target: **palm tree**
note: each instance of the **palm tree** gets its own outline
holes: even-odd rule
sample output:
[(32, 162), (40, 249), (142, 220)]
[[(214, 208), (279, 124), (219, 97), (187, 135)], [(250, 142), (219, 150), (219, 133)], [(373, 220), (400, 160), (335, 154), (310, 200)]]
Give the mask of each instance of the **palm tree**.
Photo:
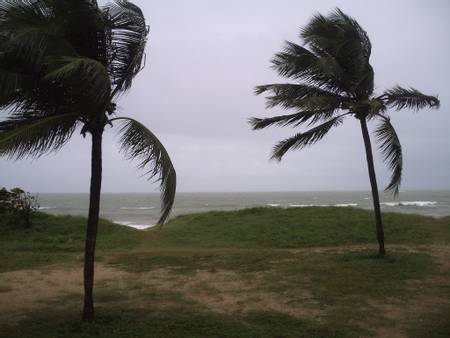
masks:
[(359, 120), (365, 147), (375, 213), (377, 237), (379, 245), (379, 256), (385, 256), (384, 239), (384, 232), (381, 215), (379, 198), (371, 145), (367, 122), (374, 120), (380, 121), (374, 133), (385, 161), (392, 173), (390, 182), (386, 189), (397, 195), (401, 181), (402, 169), (402, 149), (399, 139), (387, 113), (387, 108), (394, 108), (398, 110), (405, 108), (418, 109), (428, 107), (439, 108), (439, 101), (436, 97), (424, 95), (416, 89), (397, 86), (377, 96), (374, 92), (374, 73), (369, 61), (371, 50), (371, 44), (367, 34), (354, 19), (343, 13), (340, 9), (336, 9), (326, 17), (317, 13), (301, 31), (300, 36), (304, 43), (304, 47), (288, 41), (283, 51), (279, 53), (271, 60), (272, 66), (281, 76), (291, 79), (296, 83), (269, 84), (256, 87), (255, 94), (267, 93), (267, 108), (278, 107), (295, 110), (293, 114), (284, 115), (267, 118), (251, 118), (249, 122), (254, 130), (274, 125), (279, 126), (299, 126), (306, 125), (313, 128), (299, 133), (276, 144), (273, 150), (272, 158), (280, 161), (288, 150), (300, 149), (318, 142), (333, 128), (341, 125), (345, 117), (352, 116)]
[(95, 247), (99, 215), (102, 172), (102, 137), (106, 126), (119, 126), (121, 150), (128, 159), (137, 159), (139, 168), (144, 169), (149, 178), (154, 178), (160, 181), (162, 205), (159, 225), (167, 219), (173, 205), (176, 188), (176, 173), (167, 151), (155, 135), (141, 123), (128, 117), (116, 116), (116, 100), (131, 87), (133, 80), (145, 63), (145, 48), (148, 31), (143, 14), (139, 7), (125, 0), (118, 0), (101, 8), (95, 0), (5, 0), (0, 3), (0, 109), (7, 112), (0, 124), (0, 155), (18, 159), (28, 156), (36, 157), (62, 148), (79, 127), (83, 136), (90, 134), (92, 140), (90, 198), (85, 247), (84, 280), (85, 295), (84, 299), (83, 320), (90, 321), (94, 319), (93, 292)]

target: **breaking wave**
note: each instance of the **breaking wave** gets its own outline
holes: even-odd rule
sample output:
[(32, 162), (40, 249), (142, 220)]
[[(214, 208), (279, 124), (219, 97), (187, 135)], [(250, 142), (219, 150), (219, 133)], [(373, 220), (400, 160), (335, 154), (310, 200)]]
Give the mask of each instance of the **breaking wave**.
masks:
[(151, 207), (153, 206), (149, 207), (120, 207), (121, 210), (150, 210), (155, 209), (155, 207)]
[(340, 204), (289, 204), (289, 207), (295, 207), (299, 208), (310, 207), (350, 207), (355, 207), (359, 205), (356, 203), (342, 203)]
[(421, 207), (432, 207), (436, 206), (438, 202), (434, 201), (402, 201), (398, 202), (384, 202), (380, 204), (390, 207), (406, 206)]
[(115, 221), (114, 223), (122, 225), (131, 227), (137, 229), (141, 230), (149, 228), (155, 226), (151, 224), (136, 224), (135, 222), (125, 221)]

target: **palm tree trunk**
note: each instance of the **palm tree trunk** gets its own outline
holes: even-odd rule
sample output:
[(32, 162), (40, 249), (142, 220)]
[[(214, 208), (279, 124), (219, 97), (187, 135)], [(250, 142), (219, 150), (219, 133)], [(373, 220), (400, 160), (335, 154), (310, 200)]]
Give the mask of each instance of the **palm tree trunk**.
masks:
[(384, 231), (382, 221), (380, 206), (379, 196), (374, 166), (372, 148), (369, 134), (365, 117), (360, 118), (361, 127), (366, 153), (366, 155), (370, 180), (372, 193), (374, 208), (376, 224), (377, 238), (379, 245), (379, 256), (382, 257), (385, 255), (384, 240)]
[(90, 195), (89, 213), (88, 218), (86, 234), (85, 249), (84, 274), (84, 288), (85, 292), (83, 314), (83, 321), (92, 321), (94, 317), (93, 290), (94, 278), (94, 265), (95, 249), (99, 217), (102, 174), (102, 139), (103, 129), (99, 129), (92, 132), (91, 172)]

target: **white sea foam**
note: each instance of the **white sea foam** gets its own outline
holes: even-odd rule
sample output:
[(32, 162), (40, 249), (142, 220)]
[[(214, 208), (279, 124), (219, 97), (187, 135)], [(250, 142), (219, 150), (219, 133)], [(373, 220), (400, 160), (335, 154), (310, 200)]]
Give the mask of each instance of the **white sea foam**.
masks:
[(141, 230), (147, 229), (152, 227), (155, 225), (145, 224), (133, 224), (129, 225), (129, 226), (136, 229)]
[(300, 208), (313, 207), (328, 207), (332, 205), (324, 204), (289, 204), (289, 207), (296, 207)]
[(156, 208), (154, 207), (122, 207), (119, 209), (124, 210), (151, 210)]
[(434, 201), (401, 201), (399, 202), (384, 202), (380, 204), (390, 207), (407, 206), (427, 207), (432, 207), (436, 206), (438, 202)]
[(149, 228), (154, 226), (155, 225), (147, 224), (135, 224), (134, 222), (126, 221), (115, 221), (114, 223), (122, 225), (131, 227), (137, 229), (141, 230)]
[(40, 209), (38, 210), (45, 210), (56, 209), (56, 207), (52, 207), (42, 206), (38, 208)]
[(267, 204), (267, 206), (272, 207), (278, 207), (281, 205), (279, 204), (269, 204), (271, 203)]
[(356, 203), (347, 203), (345, 204), (336, 204), (332, 205), (328, 204), (290, 204), (287, 206), (292, 207), (302, 208), (309, 207), (328, 207), (332, 206), (337, 207), (355, 207), (359, 205)]
[(129, 225), (133, 224), (133, 222), (125, 221), (115, 221), (114, 223), (122, 225), (130, 226)]

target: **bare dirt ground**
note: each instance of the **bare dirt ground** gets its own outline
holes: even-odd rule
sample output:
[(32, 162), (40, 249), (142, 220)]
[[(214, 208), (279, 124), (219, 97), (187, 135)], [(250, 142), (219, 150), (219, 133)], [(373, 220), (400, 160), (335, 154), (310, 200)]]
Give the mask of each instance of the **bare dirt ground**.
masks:
[[(55, 302), (62, 297), (73, 295), (79, 295), (80, 300), (83, 292), (82, 273), (82, 267), (78, 266), (69, 268), (65, 267), (52, 266), (40, 269), (12, 271), (0, 274), (1, 285), (5, 288), (5, 292), (0, 292), (0, 321), (16, 321), (26, 317), (25, 313), (44, 308), (50, 303)], [(96, 280), (99, 281), (115, 278), (122, 278), (126, 273), (120, 270), (114, 269), (97, 263), (96, 270)], [(61, 302), (63, 306), (66, 302)]]

